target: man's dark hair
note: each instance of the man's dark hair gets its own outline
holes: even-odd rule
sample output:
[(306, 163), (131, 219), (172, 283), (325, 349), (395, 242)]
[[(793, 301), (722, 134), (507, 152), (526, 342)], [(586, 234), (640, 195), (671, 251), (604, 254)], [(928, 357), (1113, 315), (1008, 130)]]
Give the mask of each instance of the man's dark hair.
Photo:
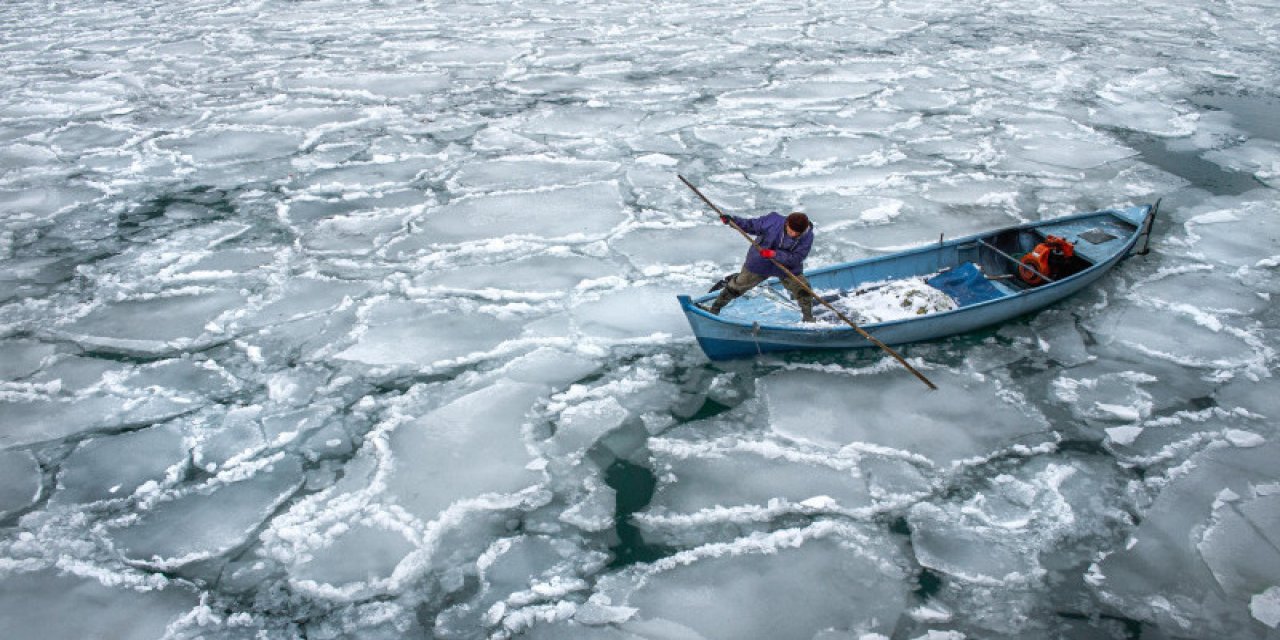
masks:
[(811, 224), (808, 218), (805, 214), (798, 212), (794, 212), (787, 216), (786, 221), (786, 226), (798, 233), (802, 233), (808, 230)]

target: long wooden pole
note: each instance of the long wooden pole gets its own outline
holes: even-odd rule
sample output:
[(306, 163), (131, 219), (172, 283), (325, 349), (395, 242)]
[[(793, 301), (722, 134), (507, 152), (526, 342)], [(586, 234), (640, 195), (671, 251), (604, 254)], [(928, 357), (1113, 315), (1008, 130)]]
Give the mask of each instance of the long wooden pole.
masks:
[[(769, 260), (807, 293), (826, 307), (842, 320), (854, 329), (858, 334), (890, 355), (932, 390), (937, 390), (936, 386), (920, 372), (909, 364), (901, 355), (887, 345), (869, 334), (836, 308), (814, 292), (805, 281), (799, 278), (777, 260), (766, 258)], [(728, 216), (705, 196), (697, 188), (681, 175), (676, 176), (707, 205), (720, 216)], [(741, 234), (758, 252), (763, 249), (751, 236), (730, 219), (729, 225)]]

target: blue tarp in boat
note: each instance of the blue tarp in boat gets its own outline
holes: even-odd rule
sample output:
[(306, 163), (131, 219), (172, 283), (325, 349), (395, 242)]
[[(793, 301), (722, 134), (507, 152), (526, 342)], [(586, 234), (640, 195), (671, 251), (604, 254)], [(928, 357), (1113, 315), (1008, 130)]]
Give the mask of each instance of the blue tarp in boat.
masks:
[(988, 280), (973, 262), (966, 262), (927, 280), (927, 284), (949, 295), (961, 307), (967, 306), (1003, 297), (1006, 295)]

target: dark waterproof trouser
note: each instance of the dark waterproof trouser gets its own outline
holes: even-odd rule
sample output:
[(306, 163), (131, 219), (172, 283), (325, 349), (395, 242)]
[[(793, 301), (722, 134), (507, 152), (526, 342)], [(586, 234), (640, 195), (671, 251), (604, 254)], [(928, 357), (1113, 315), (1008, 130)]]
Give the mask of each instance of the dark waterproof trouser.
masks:
[[(744, 266), (741, 271), (728, 281), (713, 304), (710, 310), (712, 314), (718, 314), (723, 307), (736, 298), (763, 282), (767, 277), (750, 271)], [(813, 321), (812, 309), (814, 300), (804, 288), (790, 277), (783, 277), (781, 283), (798, 303), (805, 321)], [(807, 279), (802, 275), (795, 276), (804, 282), (805, 288), (809, 286)]]

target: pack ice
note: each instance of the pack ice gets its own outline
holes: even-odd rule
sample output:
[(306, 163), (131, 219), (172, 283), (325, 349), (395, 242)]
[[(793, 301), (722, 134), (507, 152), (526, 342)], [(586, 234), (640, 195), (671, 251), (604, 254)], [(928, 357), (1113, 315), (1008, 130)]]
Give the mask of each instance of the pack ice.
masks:
[[(1280, 214), (1274, 2), (1069, 2), (441, 3), (11, 0), (0, 7), (0, 637), (7, 639), (372, 639), (861, 640), (1279, 638), (1280, 618), (1276, 362)], [(1163, 201), (1148, 255), (1129, 258), (1087, 291), (1029, 318), (901, 351), (940, 387), (931, 393), (878, 351), (773, 355), (712, 364), (695, 344), (674, 300), (738, 271), (749, 247), (675, 179), (679, 173), (732, 215), (806, 211), (817, 227), (808, 269), (1069, 213)], [(864, 312), (881, 317), (919, 286), (906, 282)], [(920, 299), (908, 312), (942, 310), (946, 301)]]

